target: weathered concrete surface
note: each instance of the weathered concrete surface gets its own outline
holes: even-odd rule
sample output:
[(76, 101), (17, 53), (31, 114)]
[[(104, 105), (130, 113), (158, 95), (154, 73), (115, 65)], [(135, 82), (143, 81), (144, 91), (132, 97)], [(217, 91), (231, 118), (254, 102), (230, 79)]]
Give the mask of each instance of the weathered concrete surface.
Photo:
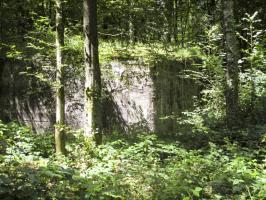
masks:
[[(117, 131), (124, 132), (148, 131), (170, 133), (175, 132), (177, 128), (176, 123), (176, 118), (182, 111), (193, 108), (193, 96), (197, 96), (199, 91), (198, 87), (193, 81), (183, 79), (178, 76), (186, 68), (186, 64), (178, 62), (157, 63), (154, 67), (149, 68), (138, 62), (120, 62), (114, 61), (102, 69), (104, 90), (103, 92), (104, 112), (104, 126), (107, 132)], [(0, 63), (1, 86), (0, 97), (1, 119), (6, 121), (15, 119), (22, 123), (30, 125), (38, 132), (53, 131), (53, 124), (55, 119), (53, 90), (46, 84), (41, 83), (35, 79), (20, 75), (19, 72), (24, 71), (25, 67), (22, 63), (18, 63), (7, 61)], [(66, 120), (69, 125), (74, 128), (82, 128), (84, 123), (85, 116), (84, 111), (84, 93), (83, 84), (84, 80), (82, 78), (68, 80), (66, 90)]]
[(26, 124), (32, 126), (34, 130), (42, 132), (49, 130), (52, 128), (51, 124), (53, 123), (55, 116), (54, 117), (53, 100), (52, 93), (50, 87), (37, 81), (33, 78), (25, 77), (25, 75), (21, 75), (21, 72), (25, 71), (26, 64), (24, 63), (7, 60), (1, 60), (0, 65), (1, 76), (0, 83), (0, 108), (1, 110), (0, 115), (0, 119), (4, 121), (8, 121), (15, 120), (21, 123)]
[[(107, 91), (106, 101), (112, 101), (113, 106), (113, 114), (109, 117), (114, 117), (118, 118), (117, 122), (121, 124), (120, 128), (124, 129), (126, 132), (143, 131), (154, 131), (154, 120), (153, 95), (153, 83), (152, 79), (150, 75), (150, 69), (148, 68), (133, 62), (128, 62), (123, 64), (118, 62), (111, 62), (105, 69), (109, 73), (104, 73), (104, 80)], [(112, 123), (108, 125), (110, 126), (112, 131)]]
[(181, 62), (171, 61), (173, 62), (161, 63), (157, 63), (152, 70), (152, 74), (151, 76), (153, 80), (154, 90), (154, 98), (153, 102), (154, 106), (155, 119), (154, 123), (156, 132), (165, 133), (175, 133), (178, 131), (177, 120), (181, 115), (183, 111), (193, 110), (194, 98), (199, 96), (200, 91), (199, 87), (193, 80), (181, 78), (185, 70), (191, 69), (191, 62)]

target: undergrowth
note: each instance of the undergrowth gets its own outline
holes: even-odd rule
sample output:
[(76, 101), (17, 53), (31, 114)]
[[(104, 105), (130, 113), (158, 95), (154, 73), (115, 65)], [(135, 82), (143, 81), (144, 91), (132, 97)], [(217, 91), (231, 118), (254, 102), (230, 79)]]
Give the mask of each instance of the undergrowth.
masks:
[(169, 143), (152, 134), (142, 134), (130, 139), (110, 140), (97, 148), (89, 139), (84, 137), (79, 131), (71, 133), (71, 143), (67, 144), (68, 153), (67, 157), (54, 156), (52, 135), (35, 135), (28, 127), (22, 127), (14, 123), (6, 124), (0, 123), (0, 199), (6, 200), (11, 199), (129, 199), (180, 199), (184, 200), (205, 199), (265, 199), (266, 192), (265, 150), (261, 147), (259, 152), (254, 150), (226, 140), (222, 146), (211, 142), (204, 148), (191, 150), (184, 148), (178, 141)]

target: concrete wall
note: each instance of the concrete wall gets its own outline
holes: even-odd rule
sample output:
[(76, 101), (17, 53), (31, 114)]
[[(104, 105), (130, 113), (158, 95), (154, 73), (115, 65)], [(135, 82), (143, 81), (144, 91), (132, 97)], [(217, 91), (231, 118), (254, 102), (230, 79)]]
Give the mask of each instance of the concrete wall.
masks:
[(54, 111), (53, 107), (54, 103), (53, 95), (51, 89), (45, 84), (39, 82), (35, 79), (21, 74), (27, 66), (25, 63), (18, 62), (7, 60), (0, 60), (0, 77), (1, 75), (0, 84), (0, 119), (7, 122), (13, 120), (32, 126), (34, 130), (42, 132), (53, 129), (51, 125), (55, 118)]
[[(198, 86), (192, 81), (178, 77), (190, 64), (180, 62), (172, 61), (158, 63), (151, 67), (147, 67), (138, 62), (119, 62), (115, 61), (107, 65), (102, 69), (104, 90), (103, 94), (104, 98), (104, 126), (107, 132), (117, 131), (124, 132), (148, 131), (170, 133), (177, 131), (176, 119), (182, 111), (193, 108), (193, 96), (197, 96), (199, 91)], [(5, 121), (16, 120), (24, 124), (31, 125), (37, 132), (53, 131), (53, 124), (55, 120), (54, 105), (54, 97), (52, 89), (46, 84), (40, 82), (33, 78), (20, 75), (20, 72), (25, 70), (27, 64), (18, 62), (4, 61), (0, 61), (0, 95), (0, 107), (1, 109), (0, 118)], [(66, 90), (66, 119), (68, 124), (74, 128), (82, 128), (84, 123), (84, 82), (83, 78), (68, 80)]]

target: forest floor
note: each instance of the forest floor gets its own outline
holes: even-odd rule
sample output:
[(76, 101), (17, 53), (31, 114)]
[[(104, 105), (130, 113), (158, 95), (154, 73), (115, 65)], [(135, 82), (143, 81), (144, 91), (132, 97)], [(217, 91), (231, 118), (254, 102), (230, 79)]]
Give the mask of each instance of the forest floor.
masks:
[[(230, 141), (227, 137), (222, 141), (210, 141), (206, 135), (205, 142), (201, 144), (202, 138), (197, 140), (197, 136), (191, 137), (189, 142), (187, 135), (185, 140), (174, 138), (163, 139), (153, 134), (140, 134), (136, 136), (126, 137), (106, 138), (104, 144), (96, 147), (91, 140), (86, 138), (78, 131), (71, 133), (71, 142), (67, 143), (68, 156), (55, 156), (54, 149), (53, 134), (37, 135), (31, 132), (30, 128), (21, 126), (14, 123), (6, 124), (0, 123), (0, 199), (6, 200), (13, 199), (133, 199), (180, 199), (184, 200), (203, 199), (253, 199), (263, 200), (266, 196), (266, 161), (264, 145), (265, 141), (262, 137), (260, 142), (243, 143)], [(186, 139), (187, 144), (183, 143)]]

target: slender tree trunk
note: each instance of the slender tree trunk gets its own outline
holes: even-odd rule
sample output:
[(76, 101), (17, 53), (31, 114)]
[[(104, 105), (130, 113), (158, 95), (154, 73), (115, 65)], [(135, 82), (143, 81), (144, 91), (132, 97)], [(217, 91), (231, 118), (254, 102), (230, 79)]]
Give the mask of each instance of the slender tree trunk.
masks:
[(0, 51), (1, 49), (1, 44), (3, 41), (3, 20), (2, 22), (3, 18), (3, 14), (2, 16), (3, 8), (3, 2), (4, 1), (0, 0)]
[(13, 59), (12, 59), (9, 64), (10, 64), (9, 68), (10, 68), (9, 89), (9, 99), (10, 105), (9, 120), (10, 120), (14, 119), (16, 115), (15, 102), (15, 72)]
[(100, 144), (102, 139), (102, 118), (101, 95), (101, 75), (99, 63), (98, 46), (97, 20), (97, 0), (83, 0), (84, 13), (83, 14), (83, 22), (84, 34), (85, 38), (84, 45), (85, 67), (85, 97), (86, 101), (85, 110), (86, 114), (85, 133), (86, 136), (93, 136), (95, 139), (97, 144)]
[(237, 40), (235, 31), (234, 16), (233, 10), (234, 6), (233, 0), (223, 0), (223, 23), (224, 37), (226, 56), (226, 82), (225, 89), (226, 105), (227, 125), (229, 130), (238, 125), (239, 99), (239, 83), (238, 60), (239, 55)]
[(134, 28), (132, 14), (129, 14), (129, 22), (128, 20), (129, 24), (129, 40), (130, 44), (133, 44), (134, 42)]
[(65, 147), (65, 136), (64, 129), (63, 125), (65, 124), (65, 108), (64, 87), (64, 67), (63, 62), (62, 49), (64, 45), (64, 32), (63, 17), (62, 0), (56, 0), (56, 70), (56, 80), (57, 84), (56, 89), (56, 116), (55, 137), (55, 143), (56, 153), (63, 154), (67, 153), (66, 152)]
[(184, 34), (184, 42), (186, 45), (187, 48), (189, 46), (189, 42), (188, 44), (189, 40), (191, 43), (190, 38), (190, 31), (191, 33), (190, 26), (190, 22), (191, 8), (191, 4), (190, 0), (187, 2), (186, 9), (186, 17), (185, 21)]
[(48, 18), (50, 21), (51, 24), (52, 14), (52, 4), (51, 0), (49, 0), (46, 5), (47, 5), (47, 8), (45, 9), (48, 9)]
[(172, 39), (175, 44), (178, 42), (177, 35), (178, 17), (177, 8), (178, 10), (177, 6), (178, 2), (177, 0), (174, 0), (174, 8), (172, 9), (174, 9), (173, 13), (174, 11), (173, 16), (173, 39)]
[(181, 34), (180, 39), (182, 41), (180, 41), (182, 49), (184, 47), (185, 33), (184, 21), (185, 21), (183, 17), (184, 13), (183, 9), (184, 5), (183, 6), (184, 2), (180, 1), (179, 3), (180, 9), (180, 13), (181, 11), (180, 16), (180, 20)]
[(169, 42), (173, 42), (174, 38), (174, 0), (168, 0), (166, 1), (165, 2), (165, 15), (167, 23), (167, 41)]
[(129, 43), (132, 44), (134, 43), (134, 26), (133, 22), (132, 9), (133, 9), (132, 0), (127, 0), (127, 4), (129, 9), (128, 16), (128, 29), (129, 33), (128, 31), (129, 37)]
[[(250, 111), (251, 123), (256, 123), (255, 103), (256, 99), (256, 85), (255, 78), (256, 78), (254, 66), (255, 63), (253, 62), (255, 61), (254, 58), (251, 58), (250, 62), (251, 82), (251, 87), (250, 98), (251, 96), (250, 103)], [(250, 37), (249, 41), (250, 45), (249, 53), (251, 56), (254, 49), (256, 44), (254, 40), (254, 29), (253, 24), (250, 24), (250, 33), (249, 37)]]

